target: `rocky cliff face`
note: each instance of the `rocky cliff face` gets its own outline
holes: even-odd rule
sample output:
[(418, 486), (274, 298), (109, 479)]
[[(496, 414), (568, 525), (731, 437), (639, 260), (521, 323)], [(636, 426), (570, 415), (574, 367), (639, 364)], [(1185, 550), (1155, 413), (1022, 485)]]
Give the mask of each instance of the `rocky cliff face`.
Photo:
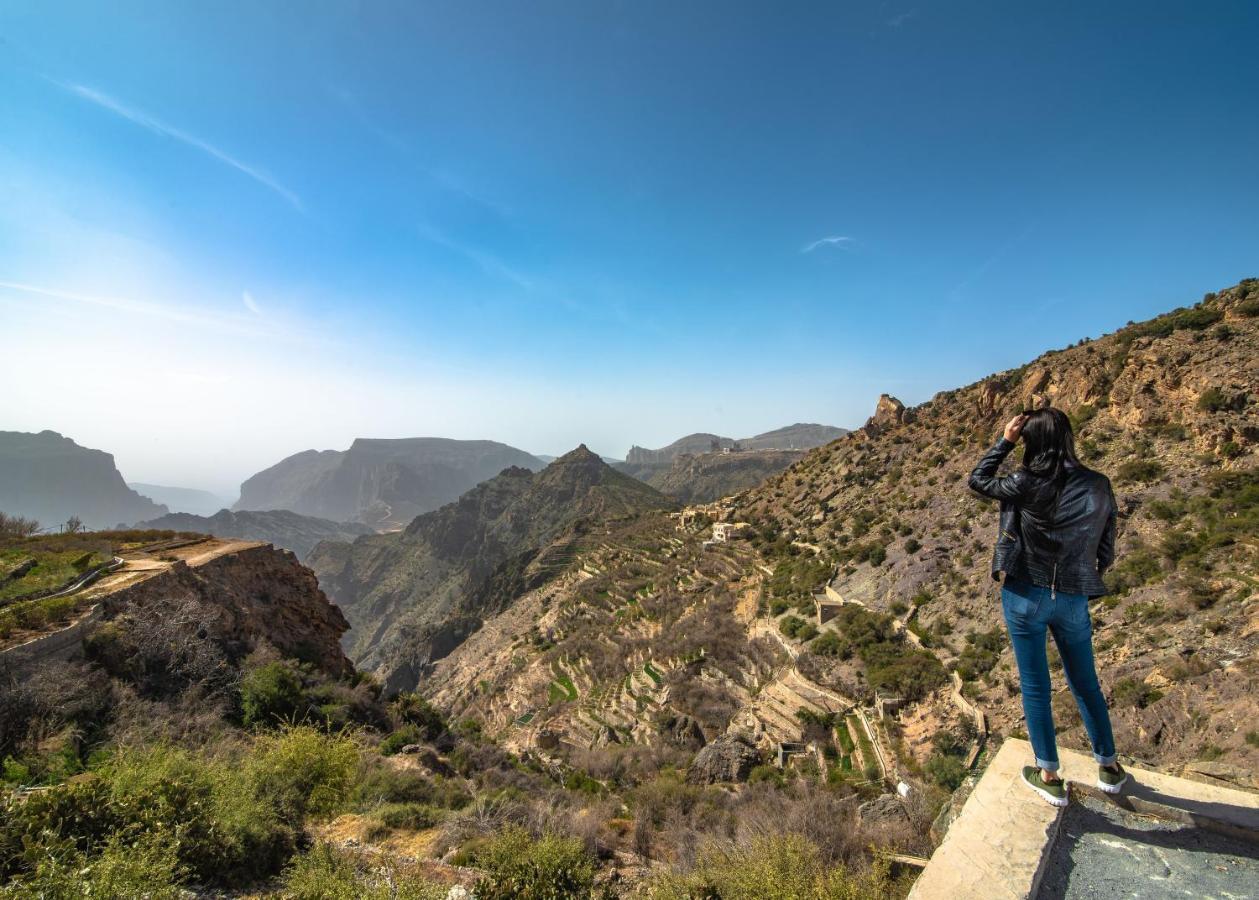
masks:
[(266, 546), (255, 546), (221, 556), (193, 568), (182, 562), (160, 574), (131, 587), (123, 588), (105, 598), (105, 619), (124, 627), (129, 619), (148, 618), (191, 604), (205, 617), (207, 636), (222, 644), (231, 657), (238, 659), (266, 644), (286, 655), (305, 661), (332, 675), (350, 674), (354, 669), (340, 647), (340, 638), (350, 627), (338, 608), (329, 602), (311, 571), (299, 563), (293, 553)]
[(286, 510), (252, 511), (231, 511), (224, 509), (209, 517), (183, 513), (174, 513), (141, 523), (136, 527), (263, 541), (294, 552), (300, 561), (304, 561), (320, 541), (351, 541), (360, 536), (374, 533), (373, 529), (360, 523), (331, 521), (302, 515)]
[(473, 486), (514, 465), (536, 471), (543, 464), (530, 454), (493, 441), (462, 441), (437, 438), (416, 438), (395, 440), (357, 439), (347, 451), (307, 451), (292, 456), (244, 481), (235, 510), (286, 510), (334, 521), (358, 521), (380, 528), (401, 526), (416, 516), (451, 502)]
[(326, 542), (317, 547), (309, 561), (324, 587), (346, 613), (355, 629), (350, 644), (351, 654), (361, 666), (381, 672), (391, 688), (413, 687), (435, 659), (445, 656), (479, 626), (484, 616), (506, 606), (517, 594), (549, 577), (565, 554), (565, 548), (594, 523), (634, 516), (646, 510), (668, 508), (673, 503), (648, 486), (615, 471), (582, 445), (536, 474), (522, 468), (510, 468), (440, 509), (417, 518), (401, 533), (361, 537), (351, 544)]
[(87, 527), (94, 529), (110, 528), (165, 514), (168, 509), (129, 489), (116, 467), (113, 456), (102, 451), (82, 447), (52, 430), (38, 433), (0, 432), (0, 510), (10, 514), (34, 518), (47, 527), (62, 523), (72, 516), (78, 516)]

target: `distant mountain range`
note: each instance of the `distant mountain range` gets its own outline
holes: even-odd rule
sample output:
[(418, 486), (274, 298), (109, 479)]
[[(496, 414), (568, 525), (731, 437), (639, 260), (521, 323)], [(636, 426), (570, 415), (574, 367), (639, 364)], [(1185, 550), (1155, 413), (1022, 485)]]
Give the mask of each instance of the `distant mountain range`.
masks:
[(294, 552), (303, 562), (318, 543), (324, 540), (351, 541), (362, 535), (375, 533), (371, 527), (360, 523), (337, 522), (303, 515), (287, 510), (253, 511), (233, 511), (222, 509), (210, 517), (185, 513), (173, 513), (140, 523), (137, 527), (184, 532), (197, 532), (218, 537), (265, 541)]
[(135, 482), (128, 482), (128, 487), (159, 504), (166, 506), (173, 513), (186, 513), (204, 516), (209, 516), (230, 505), (230, 501), (224, 498), (203, 490), (179, 487), (157, 485)]
[(128, 488), (110, 453), (83, 447), (54, 431), (46, 430), (38, 433), (0, 431), (0, 511), (36, 519), (46, 527), (55, 527), (75, 515), (90, 529), (105, 529), (167, 514), (168, 508)]
[(689, 503), (709, 502), (755, 486), (799, 460), (807, 450), (826, 444), (847, 434), (849, 430), (825, 425), (799, 423), (747, 438), (738, 440), (707, 433), (698, 433), (685, 436), (662, 448), (653, 450), (635, 446), (630, 449), (625, 462), (616, 464), (619, 470), (648, 483), (675, 499)]
[(590, 524), (673, 507), (675, 503), (647, 485), (611, 468), (583, 445), (538, 472), (515, 466), (468, 491), (458, 501), (416, 518), (403, 532), (362, 537), (351, 543), (326, 542), (316, 547), (308, 562), (323, 588), (351, 621), (350, 652), (355, 661), (381, 674), (390, 690), (413, 688), (427, 668), (478, 628), (483, 618), (545, 576), (551, 565), (567, 565), (573, 548)]
[(627, 453), (626, 463), (630, 465), (659, 465), (671, 463), (677, 456), (688, 454), (700, 454), (731, 449), (736, 446), (744, 450), (807, 450), (830, 442), (849, 433), (847, 429), (817, 424), (799, 423), (746, 438), (735, 439), (708, 433), (697, 433), (685, 436), (662, 448), (653, 450), (634, 445)]
[(380, 529), (399, 528), (418, 516), (455, 500), (472, 487), (514, 465), (532, 471), (542, 469), (545, 463), (527, 452), (493, 441), (434, 438), (384, 439), (359, 439), (347, 451), (304, 451), (287, 458), (244, 481), (234, 510), (286, 510), (338, 522), (358, 521)]

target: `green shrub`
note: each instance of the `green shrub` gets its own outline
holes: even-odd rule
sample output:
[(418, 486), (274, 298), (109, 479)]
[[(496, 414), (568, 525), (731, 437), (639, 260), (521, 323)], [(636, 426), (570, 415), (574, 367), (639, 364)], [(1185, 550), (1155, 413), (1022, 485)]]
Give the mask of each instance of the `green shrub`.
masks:
[(1113, 704), (1117, 706), (1131, 706), (1139, 708), (1145, 708), (1156, 702), (1163, 697), (1162, 692), (1147, 685), (1131, 677), (1125, 677), (1116, 682), (1112, 692)]
[(785, 636), (789, 638), (795, 638), (806, 622), (798, 616), (792, 615), (785, 617), (779, 624), (779, 631)]
[(851, 873), (841, 865), (827, 866), (817, 846), (800, 835), (789, 834), (759, 837), (747, 846), (708, 845), (702, 850), (694, 870), (686, 874), (673, 873), (657, 876), (649, 885), (648, 896), (656, 900), (696, 900), (700, 898), (718, 898), (722, 900), (859, 900), (894, 896), (885, 864), (878, 863), (862, 874)]
[(417, 728), (424, 740), (433, 741), (446, 731), (447, 725), (440, 711), (424, 698), (409, 692), (403, 692), (393, 701), (392, 712), (402, 722)]
[(1252, 318), (1259, 317), (1259, 296), (1252, 296), (1247, 299), (1240, 302), (1234, 308), (1237, 313), (1243, 316)]
[(1106, 579), (1113, 592), (1121, 595), (1141, 586), (1161, 579), (1164, 574), (1158, 557), (1143, 547), (1137, 547), (1127, 554), (1107, 573)]
[(307, 710), (301, 680), (288, 663), (275, 661), (252, 669), (242, 677), (239, 688), (243, 723), (247, 726), (263, 723), (274, 724), (293, 721)]
[(265, 799), (288, 821), (302, 821), (309, 815), (326, 815), (346, 801), (359, 765), (359, 750), (347, 735), (329, 735), (308, 726), (300, 726), (278, 733), (261, 735), (248, 761), (248, 773), (258, 796)]
[(186, 895), (178, 885), (184, 876), (172, 836), (147, 836), (140, 840), (128, 842), (119, 834), (113, 834), (95, 854), (87, 854), (71, 846), (52, 851), (41, 859), (30, 876), (7, 886), (2, 892), (4, 897), (16, 900), (50, 900), (54, 898), (144, 898), (148, 900), (178, 900)]
[(1156, 460), (1148, 459), (1140, 459), (1126, 462), (1119, 466), (1117, 474), (1120, 481), (1125, 482), (1150, 482), (1161, 478), (1164, 473), (1164, 466)]
[(384, 756), (391, 756), (397, 754), (403, 747), (420, 743), (424, 736), (423, 730), (413, 725), (407, 725), (395, 731), (382, 740), (379, 746), (379, 752)]
[(748, 784), (757, 784), (764, 783), (779, 787), (783, 787), (785, 783), (784, 773), (777, 766), (770, 764), (759, 764), (750, 771), (748, 778)]
[(828, 630), (823, 632), (811, 642), (809, 649), (814, 653), (824, 656), (838, 657), (842, 655), (847, 646), (836, 632)]
[(1138, 337), (1165, 337), (1180, 329), (1203, 331), (1223, 319), (1223, 313), (1217, 308), (1200, 305), (1190, 308), (1182, 308), (1137, 325), (1128, 326), (1116, 335), (1121, 344), (1127, 344)]
[(235, 760), (215, 760), (167, 746), (117, 752), (97, 775), (19, 800), (11, 795), (0, 810), (0, 877), (36, 873), (41, 859), (62, 854), (67, 847), (92, 857), (105, 851), (116, 837), (125, 844), (177, 835), (176, 851), (180, 867), (198, 881), (228, 885), (243, 884), (275, 873), (293, 850), (295, 822), (291, 826), (281, 819), (276, 809), (259, 796), (244, 767)]
[(1196, 405), (1199, 410), (1209, 412), (1217, 412), (1228, 408), (1230, 404), (1229, 398), (1217, 387), (1209, 387), (1200, 394)]
[(950, 792), (956, 790), (961, 784), (965, 777), (967, 771), (963, 760), (954, 755), (936, 752), (924, 763), (924, 772), (936, 785)]
[(994, 668), (999, 659), (1000, 653), (1004, 646), (1004, 631), (998, 627), (986, 632), (971, 631), (967, 636), (967, 643), (960, 655), (957, 669), (962, 678), (969, 681), (977, 678)]
[(477, 900), (557, 900), (561, 898), (589, 896), (594, 880), (594, 863), (578, 839), (549, 834), (535, 840), (525, 829), (513, 827), (501, 832), (478, 848), (472, 860), (475, 866), (485, 871), (486, 875), (474, 886)]
[(356, 809), (369, 810), (386, 803), (425, 803), (448, 809), (458, 809), (466, 805), (472, 798), (456, 781), (441, 778), (431, 779), (414, 770), (398, 769), (375, 757), (365, 756), (361, 761), (359, 771), (354, 779), (350, 802)]
[(429, 882), (419, 878), (403, 876), (390, 870), (387, 858), (379, 858), (339, 851), (324, 843), (320, 843), (294, 861), (284, 874), (282, 890), (279, 896), (286, 900), (442, 900), (448, 893), (448, 886)]

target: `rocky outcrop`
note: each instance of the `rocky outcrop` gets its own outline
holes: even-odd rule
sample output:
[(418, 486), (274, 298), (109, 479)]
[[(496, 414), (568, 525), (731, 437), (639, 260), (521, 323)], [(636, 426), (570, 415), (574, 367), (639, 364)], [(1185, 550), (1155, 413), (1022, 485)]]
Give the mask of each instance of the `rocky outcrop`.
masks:
[(759, 762), (759, 753), (747, 739), (738, 735), (725, 735), (713, 741), (699, 751), (688, 770), (687, 781), (696, 784), (710, 784), (746, 781), (751, 771)]
[(683, 714), (667, 716), (659, 725), (660, 734), (664, 741), (673, 746), (687, 750), (697, 750), (704, 746), (705, 738), (701, 726), (693, 717)]
[(908, 823), (909, 819), (904, 806), (895, 794), (882, 794), (877, 797), (863, 803), (858, 808), (859, 819), (863, 825), (889, 824), (898, 825)]
[(90, 529), (106, 529), (164, 515), (168, 509), (128, 488), (110, 453), (83, 447), (55, 432), (46, 430), (36, 434), (20, 432), (0, 432), (0, 511), (35, 519), (46, 526), (53, 526), (76, 516)]
[(142, 528), (206, 534), (218, 537), (263, 541), (294, 552), (303, 562), (321, 541), (351, 541), (360, 536), (375, 533), (372, 528), (360, 523), (331, 521), (283, 510), (255, 511), (231, 511), (224, 509), (211, 516), (202, 516), (183, 513), (174, 513), (138, 524)]
[(872, 435), (901, 424), (905, 421), (906, 411), (904, 404), (896, 398), (886, 394), (880, 394), (874, 415), (866, 423), (863, 430)]
[(261, 645), (268, 644), (285, 655), (305, 661), (332, 675), (348, 675), (354, 669), (340, 647), (340, 639), (350, 626), (338, 608), (329, 602), (311, 571), (299, 563), (293, 553), (268, 546), (256, 546), (228, 553), (194, 567), (181, 562), (147, 580), (111, 593), (103, 601), (104, 619), (124, 627), (129, 619), (149, 617), (180, 603), (194, 603), (207, 618), (209, 634), (234, 658), (241, 658)]
[(380, 528), (405, 524), (415, 517), (453, 501), (472, 487), (513, 466), (533, 470), (542, 469), (542, 462), (526, 452), (494, 441), (465, 441), (440, 438), (359, 439), (346, 451), (305, 451), (287, 458), (244, 481), (235, 510), (286, 510), (333, 521), (358, 521)]

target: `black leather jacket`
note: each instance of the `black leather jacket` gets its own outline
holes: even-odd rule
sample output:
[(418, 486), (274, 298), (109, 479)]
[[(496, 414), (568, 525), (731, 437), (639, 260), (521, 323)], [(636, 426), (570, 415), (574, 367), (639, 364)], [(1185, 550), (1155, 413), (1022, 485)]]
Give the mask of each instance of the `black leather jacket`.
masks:
[(1016, 445), (1003, 437), (980, 461), (969, 477), (969, 487), (979, 494), (1000, 501), (999, 531), (992, 564), (993, 579), (1002, 571), (1009, 577), (1067, 593), (1101, 596), (1108, 592), (1101, 576), (1114, 560), (1116, 505), (1109, 480), (1104, 475), (1081, 466), (1069, 466), (1060, 493), (1054, 480), (1039, 477), (1021, 467), (1006, 477), (996, 475), (1003, 460)]

